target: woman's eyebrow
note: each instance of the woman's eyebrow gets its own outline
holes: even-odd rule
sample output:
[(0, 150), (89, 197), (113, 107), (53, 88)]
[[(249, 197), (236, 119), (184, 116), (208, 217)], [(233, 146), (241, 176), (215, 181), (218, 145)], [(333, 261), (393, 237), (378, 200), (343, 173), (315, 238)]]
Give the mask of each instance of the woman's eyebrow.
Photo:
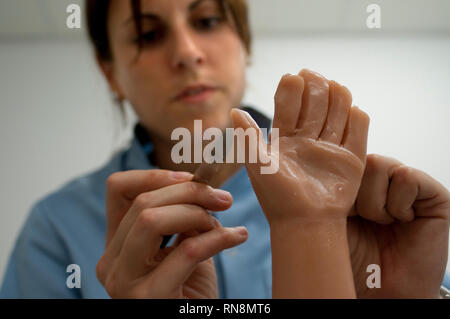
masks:
[[(144, 13), (140, 15), (140, 18), (143, 19), (155, 20), (159, 20), (159, 18), (156, 14), (148, 13)], [(124, 26), (133, 21), (134, 21), (134, 17), (132, 16), (126, 20), (123, 24)]]
[(188, 9), (190, 10), (188, 11), (192, 11), (196, 9), (202, 2), (207, 1), (212, 1), (210, 0), (197, 0), (195, 1), (189, 5)]
[[(193, 11), (202, 3), (206, 1), (214, 1), (212, 0), (196, 0), (189, 5), (188, 9), (189, 11)], [(156, 14), (150, 13), (144, 13), (139, 16), (143, 19), (155, 20), (159, 20), (159, 18)], [(131, 16), (122, 24), (125, 25), (135, 20), (133, 16)]]

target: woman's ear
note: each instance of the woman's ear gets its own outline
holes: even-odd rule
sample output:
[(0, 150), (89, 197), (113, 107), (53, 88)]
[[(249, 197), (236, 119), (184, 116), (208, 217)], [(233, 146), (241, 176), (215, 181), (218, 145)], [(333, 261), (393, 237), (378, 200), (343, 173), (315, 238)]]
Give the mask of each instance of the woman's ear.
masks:
[(111, 61), (105, 60), (101, 58), (97, 53), (96, 55), (96, 60), (97, 64), (101, 70), (107, 81), (110, 89), (117, 98), (119, 100), (123, 100), (124, 98), (121, 90), (115, 77), (113, 67), (113, 62)]

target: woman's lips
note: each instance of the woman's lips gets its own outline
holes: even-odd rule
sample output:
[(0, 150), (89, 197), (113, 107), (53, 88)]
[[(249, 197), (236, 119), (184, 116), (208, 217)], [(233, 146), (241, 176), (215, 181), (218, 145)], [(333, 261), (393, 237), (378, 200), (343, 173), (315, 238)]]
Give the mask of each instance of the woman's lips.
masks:
[(213, 87), (203, 86), (193, 86), (187, 88), (183, 90), (183, 92), (176, 97), (176, 100), (188, 103), (196, 103), (203, 102), (209, 99), (211, 96), (217, 89)]

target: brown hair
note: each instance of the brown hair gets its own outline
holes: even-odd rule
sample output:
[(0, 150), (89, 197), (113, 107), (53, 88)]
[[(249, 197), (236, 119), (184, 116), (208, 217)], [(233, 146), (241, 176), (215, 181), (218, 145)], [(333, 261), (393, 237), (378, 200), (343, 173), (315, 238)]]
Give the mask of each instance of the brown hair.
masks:
[[(103, 60), (108, 61), (112, 59), (111, 51), (108, 37), (107, 22), (110, 0), (86, 0), (86, 12), (88, 31), (89, 37), (99, 58)], [(229, 21), (234, 24), (238, 34), (246, 49), (249, 55), (251, 52), (251, 37), (248, 16), (248, 9), (247, 0), (218, 0), (223, 11), (233, 20)], [(142, 34), (139, 16), (141, 15), (141, 0), (130, 0), (131, 4), (137, 33), (140, 37)], [(138, 43), (140, 47), (142, 43)]]

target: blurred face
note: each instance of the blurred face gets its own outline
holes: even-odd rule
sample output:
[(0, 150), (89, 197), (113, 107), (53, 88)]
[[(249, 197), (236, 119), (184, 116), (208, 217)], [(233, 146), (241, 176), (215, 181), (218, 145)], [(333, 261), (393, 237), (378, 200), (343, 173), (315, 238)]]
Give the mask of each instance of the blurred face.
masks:
[(111, 87), (131, 103), (142, 124), (153, 134), (168, 140), (174, 128), (185, 127), (192, 131), (194, 119), (203, 119), (203, 128), (216, 127), (223, 129), (230, 124), (229, 113), (231, 108), (239, 106), (245, 90), (245, 70), (247, 55), (245, 48), (233, 26), (228, 22), (216, 0), (141, 0), (142, 50), (139, 50), (130, 0), (113, 0), (109, 11), (108, 30), (113, 60), (104, 66)]

